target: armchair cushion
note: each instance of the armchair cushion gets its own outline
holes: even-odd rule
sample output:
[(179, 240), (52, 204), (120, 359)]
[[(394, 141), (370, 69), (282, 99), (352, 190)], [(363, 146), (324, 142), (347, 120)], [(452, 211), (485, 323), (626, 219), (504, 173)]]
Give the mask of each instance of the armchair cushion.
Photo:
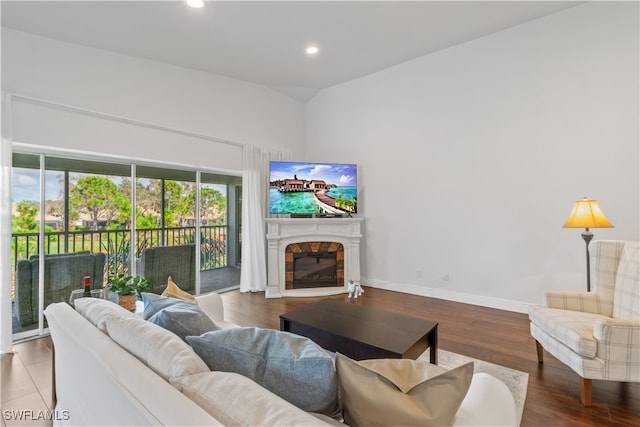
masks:
[(569, 310), (558, 309), (539, 306), (531, 306), (529, 312), (529, 317), (531, 322), (537, 325), (552, 337), (583, 357), (591, 358), (595, 357), (598, 349), (598, 345), (593, 333), (596, 320), (606, 321), (608, 317), (596, 314)]

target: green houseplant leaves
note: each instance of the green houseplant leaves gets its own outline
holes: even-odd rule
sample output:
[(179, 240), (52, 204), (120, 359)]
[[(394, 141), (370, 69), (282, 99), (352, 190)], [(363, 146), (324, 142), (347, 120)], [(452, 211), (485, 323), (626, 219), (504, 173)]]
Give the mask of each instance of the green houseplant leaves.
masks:
[(121, 296), (132, 295), (138, 294), (139, 295), (147, 289), (151, 285), (151, 281), (149, 279), (138, 276), (132, 276), (121, 273), (109, 277), (107, 281), (110, 291), (111, 291)]

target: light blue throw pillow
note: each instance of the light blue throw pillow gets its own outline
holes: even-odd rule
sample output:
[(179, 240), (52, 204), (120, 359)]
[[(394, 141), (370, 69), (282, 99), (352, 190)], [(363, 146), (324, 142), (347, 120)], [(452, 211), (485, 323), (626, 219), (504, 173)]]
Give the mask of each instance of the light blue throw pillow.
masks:
[(143, 318), (147, 320), (162, 309), (166, 308), (181, 302), (184, 302), (185, 300), (175, 298), (167, 297), (152, 293), (142, 292), (142, 298), (144, 305)]
[(166, 297), (151, 293), (143, 293), (144, 311), (143, 315), (145, 319), (174, 333), (184, 340), (189, 335), (200, 335), (206, 332), (220, 329), (210, 317), (199, 307), (197, 303), (174, 298)]
[(327, 352), (308, 338), (277, 330), (248, 327), (227, 329), (204, 333), (200, 336), (187, 336), (186, 341), (213, 371), (235, 372), (247, 377), (296, 406), (308, 412), (316, 412), (331, 416), (339, 415), (338, 385), (334, 362)]
[(220, 329), (213, 321), (196, 303), (184, 301), (183, 302), (174, 304), (159, 311), (149, 318), (148, 321), (164, 328), (174, 333), (183, 340), (189, 335), (199, 335), (206, 332)]

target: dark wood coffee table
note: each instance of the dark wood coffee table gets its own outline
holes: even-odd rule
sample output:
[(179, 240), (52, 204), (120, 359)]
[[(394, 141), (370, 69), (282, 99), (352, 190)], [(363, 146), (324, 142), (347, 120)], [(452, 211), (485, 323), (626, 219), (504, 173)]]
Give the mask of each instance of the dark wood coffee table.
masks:
[(357, 301), (349, 302), (336, 299), (325, 299), (293, 311), (280, 315), (280, 330), (308, 337), (327, 350), (341, 353), (355, 360), (379, 358), (406, 358), (415, 359), (430, 348), (430, 363), (437, 364), (437, 322), (399, 314), (361, 305)]

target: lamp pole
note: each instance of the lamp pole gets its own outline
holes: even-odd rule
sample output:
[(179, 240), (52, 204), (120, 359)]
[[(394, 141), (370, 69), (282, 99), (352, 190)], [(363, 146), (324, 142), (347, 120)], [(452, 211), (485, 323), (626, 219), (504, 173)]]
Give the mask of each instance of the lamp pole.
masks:
[(582, 238), (585, 240), (586, 244), (586, 255), (587, 277), (587, 291), (590, 292), (590, 263), (589, 244), (590, 242), (593, 238), (593, 233), (589, 232), (589, 228), (585, 228), (585, 230), (582, 234)]

